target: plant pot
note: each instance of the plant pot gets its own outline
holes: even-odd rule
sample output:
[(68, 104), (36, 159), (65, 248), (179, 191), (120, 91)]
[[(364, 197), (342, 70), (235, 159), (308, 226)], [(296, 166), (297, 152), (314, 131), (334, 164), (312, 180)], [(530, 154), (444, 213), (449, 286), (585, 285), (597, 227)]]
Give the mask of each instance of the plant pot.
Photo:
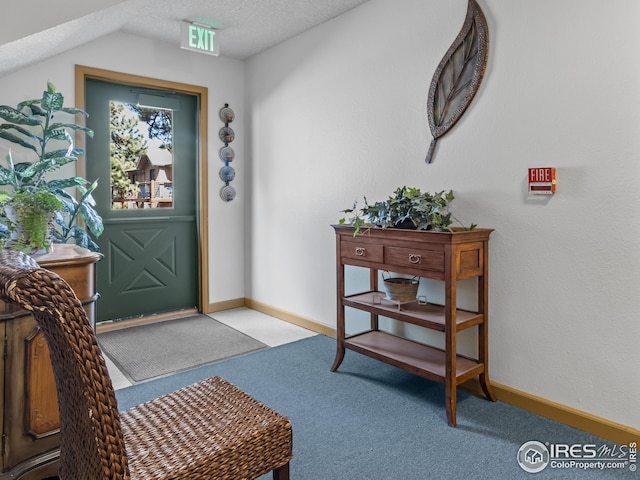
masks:
[(406, 219), (401, 222), (396, 224), (395, 224), (393, 228), (406, 229), (411, 229), (415, 230), (417, 228), (416, 227), (413, 222), (409, 219)]
[(21, 251), (30, 255), (37, 253), (45, 253), (50, 252), (53, 244), (53, 236), (52, 232), (54, 221), (54, 214), (47, 210), (36, 207), (23, 205), (13, 208), (7, 205), (5, 208), (5, 213), (8, 219), (13, 223), (14, 227), (9, 240), (6, 246), (11, 249)]

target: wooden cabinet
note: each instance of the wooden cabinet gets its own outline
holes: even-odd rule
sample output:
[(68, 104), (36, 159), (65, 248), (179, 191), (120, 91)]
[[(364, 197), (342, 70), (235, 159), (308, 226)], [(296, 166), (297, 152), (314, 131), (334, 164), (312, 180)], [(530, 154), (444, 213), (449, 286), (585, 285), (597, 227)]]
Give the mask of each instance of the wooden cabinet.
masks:
[[(0, 302), (0, 317), (3, 341), (3, 354), (0, 360), (0, 373), (3, 377), (0, 383), (0, 429), (2, 436), (0, 463), (0, 480), (16, 479), (31, 480), (46, 478), (57, 474), (57, 460), (59, 456), (59, 421), (57, 395), (47, 344), (33, 317), (25, 311)], [(95, 319), (95, 303), (97, 299), (95, 279), (95, 265), (103, 256), (71, 244), (54, 245), (52, 253), (33, 256), (39, 265), (55, 272), (67, 281), (82, 302), (91, 320)]]
[[(452, 232), (436, 232), (396, 229), (365, 228), (354, 238), (354, 227), (336, 225), (337, 306), (337, 352), (332, 371), (337, 371), (344, 358), (346, 348), (395, 366), (429, 379), (444, 383), (446, 394), (446, 414), (449, 425), (456, 426), (456, 390), (458, 385), (472, 378), (479, 377), (480, 384), (488, 399), (495, 401), (489, 382), (488, 369), (488, 243), (492, 230), (479, 228)], [(444, 281), (445, 300), (443, 305), (413, 302), (400, 304), (388, 300), (378, 288), (380, 270)], [(426, 345), (379, 330), (379, 316), (443, 332), (445, 338), (443, 346)], [(345, 296), (345, 264), (369, 269), (369, 290), (352, 295)], [(477, 277), (477, 306), (472, 310), (464, 310), (457, 307), (457, 281)], [(345, 306), (370, 313), (370, 329), (347, 337), (345, 326)], [(468, 328), (477, 328), (477, 359), (457, 353), (456, 340), (457, 333)]]

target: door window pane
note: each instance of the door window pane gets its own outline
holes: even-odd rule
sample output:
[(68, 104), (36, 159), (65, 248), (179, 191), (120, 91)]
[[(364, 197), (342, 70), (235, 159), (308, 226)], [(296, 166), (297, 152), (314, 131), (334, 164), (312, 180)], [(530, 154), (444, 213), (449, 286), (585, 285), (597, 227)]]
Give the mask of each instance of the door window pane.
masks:
[(169, 109), (146, 107), (122, 102), (110, 101), (110, 110), (111, 209), (163, 208), (173, 208), (173, 154), (172, 150), (173, 129), (173, 111)]

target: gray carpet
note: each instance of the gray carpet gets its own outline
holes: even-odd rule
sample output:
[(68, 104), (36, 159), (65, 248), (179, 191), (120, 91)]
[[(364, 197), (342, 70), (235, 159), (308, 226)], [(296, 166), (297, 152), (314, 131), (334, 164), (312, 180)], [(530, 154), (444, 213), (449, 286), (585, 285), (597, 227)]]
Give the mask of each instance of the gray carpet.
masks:
[(99, 344), (103, 351), (116, 365), (131, 382), (137, 382), (203, 365), (264, 348), (266, 345), (205, 315), (193, 315), (188, 317), (106, 332), (98, 334)]

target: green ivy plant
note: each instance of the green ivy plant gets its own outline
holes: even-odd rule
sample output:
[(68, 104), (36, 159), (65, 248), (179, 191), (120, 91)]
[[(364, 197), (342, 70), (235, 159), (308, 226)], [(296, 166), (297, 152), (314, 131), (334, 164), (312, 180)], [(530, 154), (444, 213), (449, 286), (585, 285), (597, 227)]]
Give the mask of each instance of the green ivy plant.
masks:
[[(35, 153), (36, 159), (32, 162), (14, 163), (10, 150), (6, 158), (6, 166), (0, 165), (0, 186), (6, 186), (0, 196), (0, 207), (13, 206), (25, 193), (48, 192), (59, 201), (53, 213), (55, 227), (51, 233), (56, 242), (65, 243), (73, 239), (76, 244), (94, 251), (99, 249), (92, 237), (98, 237), (103, 231), (103, 222), (96, 210), (92, 193), (97, 186), (97, 181), (91, 182), (81, 177), (57, 178), (51, 174), (66, 164), (76, 161), (85, 151), (75, 148), (71, 131), (81, 131), (92, 138), (94, 132), (84, 126), (62, 120), (66, 117), (78, 115), (88, 116), (83, 110), (71, 107), (64, 107), (64, 96), (49, 82), (41, 98), (21, 102), (14, 108), (4, 105), (0, 106), (0, 138)], [(7, 221), (5, 214), (0, 220), (0, 235), (7, 235), (21, 227), (14, 221)]]
[[(442, 231), (453, 231), (453, 222), (463, 225), (453, 215), (449, 209), (450, 203), (455, 199), (452, 190), (433, 193), (423, 192), (418, 188), (402, 186), (396, 189), (393, 194), (383, 201), (378, 201), (370, 205), (364, 196), (364, 207), (358, 209), (357, 200), (353, 207), (342, 211), (346, 216), (340, 219), (339, 224), (349, 224), (355, 227), (354, 236), (358, 234), (363, 227), (398, 228), (410, 228), (419, 230)], [(462, 227), (469, 230), (475, 228), (476, 224), (472, 224), (468, 227)]]

